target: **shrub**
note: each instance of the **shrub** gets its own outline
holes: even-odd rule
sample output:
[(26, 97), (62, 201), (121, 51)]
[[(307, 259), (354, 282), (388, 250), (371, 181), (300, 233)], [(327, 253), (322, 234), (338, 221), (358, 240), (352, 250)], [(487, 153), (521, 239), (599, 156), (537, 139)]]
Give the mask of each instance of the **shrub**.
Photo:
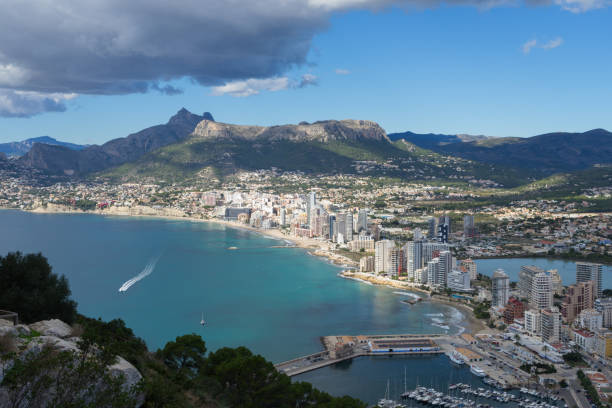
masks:
[(70, 299), (71, 293), (67, 279), (63, 275), (58, 277), (52, 270), (45, 257), (40, 254), (34, 254), (22, 255), (19, 251), (0, 258), (0, 309), (10, 310), (18, 313), (21, 320), (29, 323), (37, 321), (56, 318), (68, 323), (72, 323), (76, 315), (76, 302)]

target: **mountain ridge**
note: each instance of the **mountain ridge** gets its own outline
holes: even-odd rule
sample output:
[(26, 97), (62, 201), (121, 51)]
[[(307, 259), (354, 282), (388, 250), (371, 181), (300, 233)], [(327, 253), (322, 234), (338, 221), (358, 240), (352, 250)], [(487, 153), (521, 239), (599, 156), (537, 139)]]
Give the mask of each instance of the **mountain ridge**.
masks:
[(39, 169), (53, 174), (78, 175), (83, 175), (102, 170), (135, 160), (147, 153), (154, 150), (182, 140), (189, 136), (197, 124), (203, 120), (214, 120), (210, 112), (205, 112), (202, 116), (194, 114), (183, 108), (168, 120), (166, 124), (156, 125), (131, 134), (125, 137), (113, 139), (101, 145), (95, 145), (89, 146), (79, 151), (70, 150), (62, 147), (35, 143), (30, 151), (19, 159), (23, 165)]
[(0, 143), (0, 152), (8, 156), (19, 157), (27, 154), (35, 143), (42, 143), (50, 145), (54, 145), (63, 146), (72, 150), (81, 150), (87, 146), (85, 145), (81, 145), (68, 142), (63, 142), (49, 136), (40, 136), (17, 141), (4, 143)]

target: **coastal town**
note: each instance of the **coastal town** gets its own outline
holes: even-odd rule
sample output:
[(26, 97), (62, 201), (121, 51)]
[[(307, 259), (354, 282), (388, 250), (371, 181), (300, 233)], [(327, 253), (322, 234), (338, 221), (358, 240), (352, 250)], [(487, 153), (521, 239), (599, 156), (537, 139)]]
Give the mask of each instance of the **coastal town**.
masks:
[[(554, 390), (574, 406), (585, 407), (607, 401), (612, 371), (607, 360), (612, 357), (612, 296), (603, 285), (602, 275), (612, 255), (612, 215), (587, 212), (589, 204), (551, 200), (521, 200), (502, 205), (489, 205), (463, 210), (442, 210), (422, 204), (467, 199), (471, 193), (452, 186), (415, 184), (403, 189), (386, 184), (380, 185), (358, 178), (348, 181), (362, 186), (349, 193), (345, 187), (309, 188), (302, 191), (274, 191), (261, 185), (254, 189), (246, 188), (258, 174), (244, 174), (233, 184), (208, 189), (153, 184), (59, 183), (36, 186), (14, 177), (1, 184), (0, 206), (35, 212), (64, 213), (92, 213), (111, 216), (140, 216), (165, 217), (216, 222), (257, 231), (308, 249), (312, 254), (326, 257), (343, 268), (342, 277), (406, 290), (415, 295), (405, 300), (406, 304), (429, 301), (447, 303), (464, 313), (470, 323), (470, 332), (459, 336), (437, 336), (412, 339), (409, 334), (389, 334), (387, 339), (374, 339), (350, 333), (325, 337), (324, 352), (277, 365), (288, 374), (304, 372), (360, 355), (444, 353), (456, 364), (467, 364), (475, 376), (485, 378), (489, 385), (504, 389), (515, 388), (551, 395)], [(489, 276), (479, 273), (474, 260), (483, 258), (528, 257), (564, 258), (576, 262), (576, 283), (563, 282), (558, 272), (527, 265), (521, 267), (518, 280), (511, 282), (506, 270), (499, 269)], [(380, 199), (391, 195), (402, 196), (402, 201)]]

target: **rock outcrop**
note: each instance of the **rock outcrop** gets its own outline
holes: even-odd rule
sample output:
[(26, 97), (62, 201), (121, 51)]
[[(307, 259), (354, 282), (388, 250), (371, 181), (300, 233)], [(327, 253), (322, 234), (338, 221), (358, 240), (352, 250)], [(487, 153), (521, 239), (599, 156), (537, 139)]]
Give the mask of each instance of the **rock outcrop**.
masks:
[[(28, 356), (40, 354), (46, 346), (58, 351), (68, 351), (76, 354), (81, 353), (79, 346), (80, 337), (73, 337), (73, 328), (57, 318), (38, 322), (29, 325), (14, 325), (9, 321), (0, 320), (0, 356), (4, 357), (0, 359), (0, 385), (9, 369), (13, 366), (15, 359), (22, 359)], [(142, 375), (133, 365), (121, 356), (117, 356), (116, 362), (108, 368), (111, 374), (117, 376), (123, 376), (125, 382), (124, 386), (126, 390), (130, 389), (141, 381)], [(8, 406), (9, 393), (5, 387), (0, 387), (0, 407)], [(144, 401), (144, 395), (137, 395), (137, 406), (141, 406)], [(48, 392), (52, 394), (53, 390)]]
[(304, 121), (297, 125), (285, 125), (268, 127), (235, 125), (204, 120), (198, 124), (193, 133), (193, 137), (202, 139), (219, 138), (271, 141), (286, 140), (296, 142), (308, 141), (327, 142), (334, 140), (351, 141), (361, 141), (365, 140), (390, 142), (385, 132), (376, 122), (361, 120), (335, 120), (321, 121), (310, 124)]

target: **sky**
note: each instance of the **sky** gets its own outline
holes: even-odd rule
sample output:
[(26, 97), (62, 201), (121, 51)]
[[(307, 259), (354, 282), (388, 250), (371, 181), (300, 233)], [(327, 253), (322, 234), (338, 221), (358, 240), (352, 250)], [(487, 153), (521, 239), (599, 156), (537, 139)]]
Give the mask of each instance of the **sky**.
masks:
[(612, 129), (612, 4), (607, 0), (533, 0), (525, 3), (509, 0), (361, 0), (177, 0), (170, 2), (159, 0), (92, 0), (88, 2), (73, 0), (1, 0), (3, 12), (0, 16), (0, 143), (44, 135), (75, 143), (98, 144), (166, 121), (183, 106), (194, 113), (211, 112), (217, 121), (240, 124), (271, 125), (330, 119), (365, 119), (378, 122), (387, 132), (460, 133), (525, 137), (553, 131), (580, 132), (595, 128)]

